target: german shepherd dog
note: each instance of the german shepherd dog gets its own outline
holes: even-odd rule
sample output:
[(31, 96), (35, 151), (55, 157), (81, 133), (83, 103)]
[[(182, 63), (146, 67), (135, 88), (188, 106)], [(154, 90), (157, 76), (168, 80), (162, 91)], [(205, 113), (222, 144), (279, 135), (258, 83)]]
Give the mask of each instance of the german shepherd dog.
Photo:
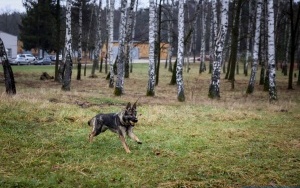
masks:
[(113, 132), (119, 135), (119, 138), (126, 152), (129, 153), (131, 152), (125, 140), (125, 136), (128, 135), (131, 139), (135, 140), (138, 144), (143, 144), (133, 132), (134, 125), (138, 122), (137, 116), (136, 105), (136, 101), (132, 106), (130, 102), (129, 102), (126, 107), (125, 109), (118, 113), (99, 114), (94, 117), (89, 121), (88, 120), (88, 125), (92, 127), (92, 131), (89, 135), (89, 141), (92, 142), (93, 138), (94, 137), (107, 130), (108, 129)]

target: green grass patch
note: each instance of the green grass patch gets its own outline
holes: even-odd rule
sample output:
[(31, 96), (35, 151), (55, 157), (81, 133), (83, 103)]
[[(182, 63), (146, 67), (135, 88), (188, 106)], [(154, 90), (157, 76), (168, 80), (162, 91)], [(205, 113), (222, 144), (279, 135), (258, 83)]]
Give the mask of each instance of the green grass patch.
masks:
[[(13, 70), (17, 77), (17, 96), (6, 97), (4, 85), (0, 88), (2, 93), (0, 100), (0, 165), (0, 187), (232, 187), (255, 186), (299, 186), (300, 162), (300, 131), (299, 87), (294, 91), (279, 90), (279, 102), (269, 105), (267, 95), (258, 85), (254, 94), (250, 96), (244, 96), (247, 82), (243, 75), (237, 78), (238, 87), (233, 91), (227, 88), (231, 84), (222, 81), (221, 100), (211, 100), (207, 97), (210, 74), (197, 75), (198, 65), (192, 64), (190, 74), (184, 73), (186, 92), (186, 102), (177, 102), (176, 86), (169, 86), (170, 73), (166, 69), (161, 69), (161, 77), (155, 97), (146, 97), (147, 73), (148, 64), (134, 64), (134, 71), (125, 82), (125, 94), (116, 98), (105, 79), (105, 73), (99, 73), (98, 79), (83, 77), (81, 81), (73, 80), (71, 92), (61, 92), (60, 84), (50, 81), (41, 81), (36, 77), (42, 72), (53, 73), (54, 66), (14, 66)], [(132, 153), (126, 154), (117, 135), (108, 131), (94, 138), (94, 143), (88, 143), (88, 135), (92, 129), (87, 125), (88, 120), (98, 113), (118, 112), (129, 102), (134, 103), (139, 97), (138, 106), (139, 121), (134, 131), (144, 144), (140, 145), (127, 138), (127, 142)], [(278, 85), (282, 87), (285, 83), (285, 77), (278, 76)]]

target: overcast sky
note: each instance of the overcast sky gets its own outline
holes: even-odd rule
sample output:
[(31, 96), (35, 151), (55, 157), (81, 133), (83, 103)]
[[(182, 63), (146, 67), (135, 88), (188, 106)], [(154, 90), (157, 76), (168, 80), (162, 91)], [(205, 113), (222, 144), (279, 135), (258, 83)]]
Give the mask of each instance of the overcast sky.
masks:
[[(20, 12), (25, 12), (25, 8), (23, 7), (22, 0), (0, 0), (0, 13), (7, 12), (11, 12), (15, 11)], [(149, 0), (139, 0), (139, 6), (145, 7), (149, 5), (148, 4)], [(116, 6), (119, 6), (120, 2), (120, 0), (116, 0), (115, 3)], [(103, 6), (106, 1), (104, 1), (102, 0)], [(62, 3), (65, 3), (65, 1), (62, 1)], [(97, 1), (98, 3), (98, 0)]]

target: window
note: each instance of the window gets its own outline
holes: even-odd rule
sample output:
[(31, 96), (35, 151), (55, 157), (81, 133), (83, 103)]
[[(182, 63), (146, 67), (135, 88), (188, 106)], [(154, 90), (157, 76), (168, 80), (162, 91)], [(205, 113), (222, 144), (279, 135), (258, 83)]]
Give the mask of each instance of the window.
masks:
[(12, 56), (12, 49), (10, 48), (5, 49), (7, 50), (7, 56), (11, 58)]

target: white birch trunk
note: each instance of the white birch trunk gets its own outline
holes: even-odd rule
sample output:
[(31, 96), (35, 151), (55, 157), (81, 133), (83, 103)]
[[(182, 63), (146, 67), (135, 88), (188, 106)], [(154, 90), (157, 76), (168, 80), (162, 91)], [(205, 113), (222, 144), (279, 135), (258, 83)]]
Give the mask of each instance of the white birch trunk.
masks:
[[(215, 47), (214, 58), (212, 74), (211, 81), (209, 89), (209, 97), (212, 98), (220, 98), (220, 86), (219, 88), (220, 82), (221, 65), (222, 59), (222, 55), (224, 46), (225, 36), (227, 32), (228, 20), (228, 8), (229, 4), (228, 0), (223, 0), (221, 1), (222, 5), (221, 18), (221, 23), (220, 27), (218, 31), (218, 34), (215, 39)], [(216, 6), (216, 4), (215, 0), (213, 2)], [(214, 19), (217, 20), (217, 18)]]
[(248, 22), (249, 20), (248, 25), (248, 36), (246, 40), (246, 44), (247, 48), (246, 52), (245, 63), (244, 72), (245, 76), (248, 76), (248, 69), (249, 63), (249, 59), (251, 56), (250, 48), (252, 36), (252, 25), (251, 18), (254, 14), (252, 12), (252, 8), (251, 3), (253, 2), (249, 1), (249, 17)]
[(154, 54), (155, 48), (155, 20), (156, 22), (155, 15), (155, 9), (154, 0), (149, 0), (149, 68), (148, 73), (149, 77), (147, 91), (147, 96), (154, 96), (155, 94), (155, 53)]
[[(170, 13), (168, 17), (169, 21), (168, 22), (168, 44), (169, 42), (168, 51), (168, 69), (171, 73), (172, 71), (172, 59), (174, 47), (173, 40), (173, 33), (172, 35), (173, 29), (172, 31), (173, 27), (173, 19), (172, 21), (173, 16), (174, 8), (173, 10), (174, 0), (172, 0), (171, 6)], [(169, 5), (169, 0), (168, 3)]]
[(250, 94), (253, 93), (255, 84), (255, 78), (257, 70), (258, 62), (259, 61), (258, 56), (259, 51), (260, 35), (260, 29), (262, 9), (262, 0), (258, 0), (257, 2), (256, 21), (255, 31), (254, 38), (253, 55), (252, 56), (253, 61), (251, 71), (251, 73), (248, 86), (246, 93)]
[(185, 101), (184, 89), (183, 74), (183, 69), (184, 51), (184, 1), (182, 0), (183, 1), (179, 1), (179, 5), (178, 22), (178, 49), (177, 58), (178, 60), (176, 70), (176, 74), (177, 92), (177, 97), (178, 101)]
[(70, 91), (71, 80), (72, 70), (71, 48), (72, 43), (71, 32), (71, 12), (72, 0), (67, 0), (66, 5), (66, 29), (65, 44), (65, 48), (64, 52), (65, 52), (63, 59), (65, 68), (64, 69), (62, 90), (69, 91)]
[(214, 58), (214, 44), (215, 46), (214, 40), (216, 39), (217, 33), (217, 16), (216, 5), (216, 1), (212, 1), (211, 6), (212, 11), (211, 24), (212, 22), (210, 30), (211, 31), (210, 34), (211, 34), (210, 41), (210, 56), (209, 69), (209, 73), (212, 73), (212, 69)]
[(126, 25), (126, 12), (127, 0), (122, 0), (121, 3), (121, 21), (119, 31), (119, 45), (118, 50), (117, 69), (117, 77), (114, 94), (118, 96), (122, 95), (124, 91), (124, 61), (125, 55), (124, 57), (125, 49), (125, 41), (126, 31), (125, 33)]
[(131, 0), (127, 15), (126, 33), (125, 50), (125, 78), (129, 78), (129, 65), (131, 61), (132, 63), (131, 50), (132, 42), (133, 38), (133, 34), (134, 16), (134, 10), (135, 0)]
[(133, 43), (133, 41), (135, 37), (136, 20), (136, 14), (138, 10), (138, 0), (136, 0), (135, 11), (133, 15), (133, 21), (132, 30), (132, 34), (130, 43), (129, 47), (130, 46), (129, 60), (130, 62), (129, 61), (130, 65), (130, 73), (132, 73), (133, 65), (133, 63), (132, 52), (134, 48)]
[(112, 88), (114, 87), (114, 70), (113, 66), (114, 62), (113, 57), (113, 28), (114, 12), (114, 8), (115, 0), (110, 0), (109, 16), (108, 27), (109, 28), (108, 35), (108, 60), (110, 67), (110, 74), (109, 83), (109, 87)]
[[(99, 54), (101, 54), (102, 43), (101, 36), (101, 14), (102, 0), (99, 0), (98, 11), (96, 11), (97, 15), (97, 19), (95, 24), (97, 25), (96, 33), (96, 37), (95, 48), (93, 54), (93, 65), (92, 70), (91, 77), (96, 77), (95, 72), (97, 66), (98, 68), (99, 60)], [(95, 6), (96, 8), (96, 5)]]
[(276, 78), (275, 51), (275, 34), (274, 15), (274, 4), (273, 0), (268, 0), (268, 58), (269, 78), (269, 97), (270, 101), (277, 100), (277, 95), (275, 78)]

